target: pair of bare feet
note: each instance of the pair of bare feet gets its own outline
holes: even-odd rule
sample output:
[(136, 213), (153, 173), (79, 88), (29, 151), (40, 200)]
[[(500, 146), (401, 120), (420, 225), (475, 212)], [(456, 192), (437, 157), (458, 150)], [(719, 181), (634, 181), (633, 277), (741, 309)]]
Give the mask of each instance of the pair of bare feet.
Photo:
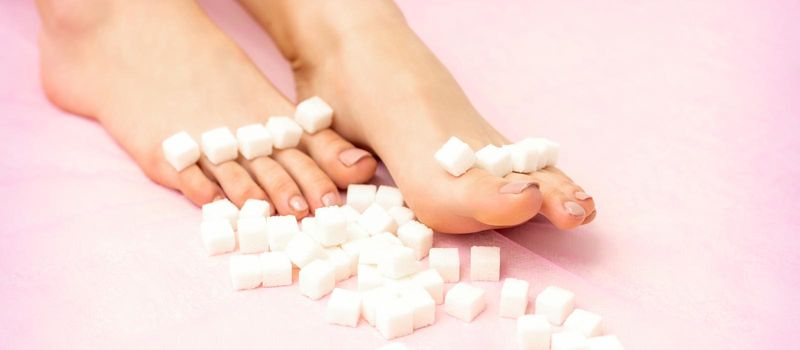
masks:
[(370, 180), (376, 168), (376, 159), (353, 143), (378, 154), (419, 219), (439, 232), (462, 233), (520, 224), (540, 212), (558, 228), (566, 229), (590, 222), (596, 214), (593, 200), (557, 168), (549, 167), (532, 174), (511, 174), (502, 179), (475, 168), (456, 179), (437, 166), (432, 155), (449, 136), (456, 135), (476, 149), (491, 143), (499, 145), (509, 142), (479, 115), (450, 74), (407, 25), (399, 9), (388, 0), (313, 1), (309, 0), (240, 1), (271, 35), (294, 68), (298, 100), (317, 94), (331, 104), (336, 112), (333, 129), (303, 136), (299, 149), (278, 150), (272, 156), (213, 165), (205, 159), (178, 174), (163, 160), (159, 142), (176, 131), (186, 130), (196, 137), (203, 131), (220, 126), (236, 127), (263, 121), (270, 115), (293, 115), (293, 105), (262, 74), (239, 47), (219, 29), (193, 0), (160, 1), (38, 0), (38, 7), (44, 23), (40, 39), (43, 86), (50, 100), (67, 111), (97, 119), (156, 183), (181, 191), (198, 206), (225, 195), (239, 206), (248, 198), (268, 199), (280, 214), (302, 217), (322, 206), (342, 203), (337, 188)]

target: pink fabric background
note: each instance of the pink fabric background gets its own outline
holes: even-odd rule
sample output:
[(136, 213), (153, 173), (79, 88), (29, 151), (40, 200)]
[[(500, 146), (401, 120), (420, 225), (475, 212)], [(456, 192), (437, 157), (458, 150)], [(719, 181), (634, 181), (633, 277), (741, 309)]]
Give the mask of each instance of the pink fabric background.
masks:
[[(618, 334), (629, 349), (781, 349), (796, 347), (800, 320), (800, 241), (798, 234), (800, 134), (800, 5), (795, 1), (706, 1), (452, 1), (400, 2), (414, 28), (451, 69), (481, 112), (512, 138), (541, 134), (563, 143), (561, 166), (598, 199), (599, 216), (590, 226), (562, 233), (537, 221), (512, 229), (458, 237), (438, 235), (436, 244), (462, 247), (462, 259), (467, 259), (467, 247), (480, 242), (503, 247), (503, 275), (530, 279), (533, 294), (552, 283), (576, 290), (579, 306), (602, 313), (611, 332)], [(357, 330), (325, 325), (321, 315), (325, 304), (299, 297), (295, 287), (232, 292), (229, 286), (226, 257), (206, 258), (198, 237), (199, 211), (179, 195), (151, 184), (97, 124), (62, 113), (47, 103), (38, 85), (36, 36), (38, 20), (31, 2), (10, 0), (0, 3), (0, 216), (0, 348), (148, 348), (159, 347), (374, 348), (386, 342), (364, 323)], [(514, 321), (496, 317), (499, 284), (481, 284), (493, 303), (474, 323), (466, 324), (441, 314), (438, 323), (402, 340), (416, 349), (466, 348), (485, 349), (513, 348)], [(212, 16), (239, 41), (282, 90), (293, 96), (290, 70), (267, 38), (232, 1), (205, 2)]]

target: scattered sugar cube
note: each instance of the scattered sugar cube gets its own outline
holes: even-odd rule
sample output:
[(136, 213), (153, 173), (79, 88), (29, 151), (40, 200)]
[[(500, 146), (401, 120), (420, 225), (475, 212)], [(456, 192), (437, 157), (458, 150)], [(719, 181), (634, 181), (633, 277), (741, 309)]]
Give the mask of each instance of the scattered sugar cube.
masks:
[(370, 236), (368, 232), (356, 222), (351, 222), (347, 224), (346, 232), (347, 230), (347, 238), (345, 243), (341, 243), (343, 245), (349, 242), (369, 238)]
[(260, 257), (262, 269), (262, 281), (264, 287), (271, 287), (291, 285), (292, 283), (292, 263), (288, 256), (285, 252), (264, 252)]
[(458, 248), (431, 248), (429, 251), (429, 257), (428, 259), (430, 268), (436, 269), (446, 283), (458, 282), (460, 279), (460, 260)]
[(379, 348), (378, 350), (410, 350), (410, 348), (405, 345), (404, 344), (395, 342), (396, 343), (390, 343)]
[(414, 220), (412, 220), (399, 227), (397, 231), (397, 235), (403, 245), (414, 250), (416, 259), (420, 260), (427, 256), (433, 244), (433, 231), (425, 225)]
[(551, 323), (557, 325), (561, 325), (572, 311), (574, 307), (575, 299), (575, 295), (573, 292), (554, 286), (548, 286), (536, 296), (535, 303), (535, 313), (546, 315)]
[(238, 235), (239, 249), (241, 253), (261, 253), (268, 250), (268, 236), (266, 219), (263, 217), (250, 217), (248, 218), (240, 218), (237, 225), (238, 227), (237, 233)]
[(418, 285), (414, 283), (410, 276), (406, 276), (399, 278), (394, 278), (383, 276), (383, 286), (394, 290), (398, 292), (402, 291), (408, 288), (419, 287)]
[(503, 145), (502, 147), (510, 153), (512, 162), (512, 171), (519, 173), (529, 173), (534, 172), (542, 168), (546, 164), (546, 160), (543, 154), (545, 150), (543, 144), (541, 147), (523, 142), (519, 142), (511, 145)]
[(286, 253), (295, 265), (302, 269), (307, 265), (318, 259), (322, 259), (326, 258), (325, 252), (320, 244), (305, 233), (296, 233), (286, 247)]
[(360, 217), (361, 212), (357, 210), (353, 207), (349, 205), (344, 205), (340, 207), (343, 215), (344, 215), (347, 222), (349, 224), (357, 222), (359, 217)]
[(262, 284), (262, 266), (258, 256), (256, 255), (233, 255), (230, 259), (230, 271), (232, 283), (235, 290), (241, 290), (255, 288)]
[(483, 169), (495, 176), (502, 177), (506, 175), (512, 171), (513, 166), (510, 152), (506, 149), (490, 144), (475, 152), (476, 162), (476, 167)]
[(351, 184), (347, 186), (346, 204), (349, 206), (360, 212), (362, 212), (375, 202), (377, 186), (368, 184)]
[(334, 269), (330, 264), (323, 260), (315, 260), (300, 269), (298, 280), (299, 288), (300, 293), (314, 300), (319, 299), (332, 291), (335, 286), (335, 274)]
[(263, 124), (253, 124), (238, 128), (236, 132), (236, 136), (238, 143), (240, 153), (248, 160), (263, 156), (269, 156), (272, 152), (273, 142), (272, 137)]
[(500, 247), (471, 246), (470, 275), (471, 280), (476, 281), (491, 281), (495, 282), (499, 281), (500, 271)]
[(338, 247), (334, 247), (325, 249), (327, 257), (327, 261), (334, 267), (336, 279), (337, 282), (345, 280), (352, 276), (356, 271), (357, 262), (356, 258), (346, 253), (345, 251)]
[(267, 223), (269, 244), (272, 251), (284, 251), (289, 243), (300, 231), (295, 217), (291, 215), (286, 215), (284, 216), (271, 216), (266, 219)]
[(414, 219), (414, 214), (412, 210), (406, 207), (402, 206), (397, 206), (391, 208), (387, 211), (392, 218), (394, 219), (397, 226), (400, 226)]
[(393, 218), (387, 213), (385, 209), (376, 203), (374, 203), (365, 210), (359, 218), (358, 223), (371, 235), (375, 235), (384, 232), (394, 232), (396, 229), (396, 224)]
[(413, 317), (413, 328), (414, 330), (434, 324), (435, 320), (435, 301), (431, 297), (426, 290), (421, 287), (411, 287), (403, 290), (400, 294), (400, 299), (408, 305), (412, 309)]
[(376, 322), (376, 310), (378, 306), (399, 298), (398, 294), (394, 290), (384, 287), (379, 287), (362, 292), (362, 316), (369, 324), (375, 326)]
[(162, 151), (167, 162), (179, 172), (189, 166), (196, 163), (199, 159), (200, 155), (200, 147), (187, 132), (181, 131), (169, 137), (162, 142)]
[(374, 202), (381, 206), (387, 210), (394, 207), (402, 207), (404, 202), (403, 200), (403, 196), (399, 189), (393, 186), (381, 185), (377, 190), (375, 197)]
[(579, 332), (573, 331), (563, 331), (551, 334), (551, 350), (589, 350), (588, 343), (586, 337)]
[(335, 288), (331, 294), (327, 305), (325, 318), (327, 323), (352, 327), (356, 327), (361, 313), (361, 295), (357, 292), (339, 288)]
[(346, 253), (356, 258), (358, 262), (361, 251), (368, 241), (365, 237), (360, 239), (354, 239), (342, 244), (341, 247)]
[(238, 155), (238, 144), (236, 138), (227, 127), (220, 127), (204, 132), (201, 136), (201, 142), (203, 154), (215, 165), (227, 161), (236, 159)]
[(264, 200), (252, 199), (247, 199), (239, 212), (239, 218), (254, 217), (259, 217), (263, 218), (267, 217), (271, 215), (271, 207), (270, 203)]
[(225, 219), (214, 219), (203, 221), (200, 228), (202, 241), (206, 250), (209, 255), (216, 255), (234, 251), (236, 244), (235, 233), (229, 221)]
[(552, 330), (552, 327), (544, 315), (522, 315), (517, 320), (517, 340), (520, 350), (549, 350)]
[(444, 300), (444, 281), (436, 269), (430, 268), (417, 273), (412, 276), (412, 281), (426, 290), (430, 295), (436, 304), (442, 304)]
[(587, 343), (589, 347), (589, 350), (625, 350), (622, 344), (616, 335), (606, 335), (604, 336), (594, 337), (587, 339)]
[(445, 297), (444, 306), (445, 312), (452, 316), (462, 320), (466, 322), (470, 322), (485, 309), (486, 305), (485, 296), (485, 292), (481, 289), (462, 282), (457, 284), (449, 290)]
[[(379, 264), (382, 258), (392, 249), (403, 246), (398, 239), (389, 233), (374, 236), (367, 240), (362, 247), (359, 257), (359, 264), (366, 264), (375, 265)], [(395, 238), (394, 240), (387, 238), (389, 237)]]
[(270, 116), (265, 126), (268, 131), (273, 138), (273, 147), (279, 149), (284, 149), (296, 147), (302, 134), (302, 128), (291, 118), (284, 116)]
[(365, 291), (377, 288), (382, 286), (384, 282), (383, 277), (376, 266), (360, 264), (357, 267), (357, 287), (359, 291)]
[(577, 331), (588, 337), (598, 336), (602, 334), (602, 317), (599, 315), (582, 309), (576, 308), (566, 319), (563, 325), (564, 329)]
[(475, 154), (468, 144), (465, 143), (456, 137), (451, 137), (446, 143), (442, 145), (440, 149), (435, 153), (434, 157), (441, 166), (449, 173), (454, 176), (461, 176), (475, 164), (476, 160)]
[(346, 219), (340, 207), (336, 206), (330, 206), (315, 209), (316, 229), (312, 235), (319, 243), (326, 247), (336, 246), (346, 242), (348, 236)]
[(500, 300), (500, 317), (516, 318), (525, 314), (528, 302), (529, 281), (511, 278), (506, 278), (501, 291)]
[(295, 120), (308, 134), (313, 134), (322, 129), (328, 128), (332, 123), (333, 109), (323, 100), (319, 96), (314, 96), (300, 102), (296, 107), (295, 114)]
[(399, 246), (388, 250), (384, 253), (387, 254), (381, 258), (378, 264), (378, 268), (382, 275), (392, 278), (399, 278), (407, 276), (417, 271), (418, 270), (418, 266), (415, 253), (413, 249), (407, 247)]
[(395, 298), (378, 305), (376, 309), (376, 327), (383, 337), (388, 340), (411, 334), (414, 329), (413, 309), (409, 305), (398, 298)]
[(239, 214), (239, 209), (231, 202), (227, 199), (222, 199), (202, 205), (202, 217), (204, 221), (216, 219), (227, 219), (235, 230)]

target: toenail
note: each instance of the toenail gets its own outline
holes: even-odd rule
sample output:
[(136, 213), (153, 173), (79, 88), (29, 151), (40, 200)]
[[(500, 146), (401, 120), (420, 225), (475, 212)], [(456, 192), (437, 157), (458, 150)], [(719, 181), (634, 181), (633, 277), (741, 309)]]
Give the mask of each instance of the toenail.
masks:
[(535, 182), (525, 181), (518, 181), (514, 182), (511, 182), (504, 185), (498, 190), (502, 194), (516, 194), (520, 193), (526, 189), (530, 187), (534, 187), (538, 189), (539, 185)]
[(568, 201), (564, 203), (564, 207), (570, 215), (576, 216), (578, 217), (582, 217), (586, 214), (584, 208), (577, 203), (572, 201)]
[(579, 200), (584, 200), (592, 198), (592, 196), (586, 193), (581, 191), (578, 191), (574, 193), (574, 197)]
[(370, 153), (364, 150), (357, 148), (353, 148), (342, 151), (339, 155), (339, 159), (344, 165), (348, 167), (352, 166), (360, 160), (365, 157), (370, 156)]
[(296, 211), (301, 212), (302, 212), (308, 209), (308, 206), (306, 202), (301, 196), (298, 195), (293, 197), (289, 200), (290, 207)]
[(333, 206), (338, 204), (338, 198), (337, 194), (331, 192), (324, 195), (323, 195), (321, 199), (324, 206)]

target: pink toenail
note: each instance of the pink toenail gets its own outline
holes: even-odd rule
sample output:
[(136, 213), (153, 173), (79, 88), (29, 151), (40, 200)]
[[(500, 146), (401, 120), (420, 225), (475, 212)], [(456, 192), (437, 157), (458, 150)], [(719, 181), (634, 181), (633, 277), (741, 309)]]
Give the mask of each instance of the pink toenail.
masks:
[(504, 185), (499, 189), (499, 193), (504, 194), (518, 194), (530, 187), (534, 187), (538, 189), (538, 184), (534, 182), (524, 181), (518, 181), (516, 182), (511, 182)]
[(290, 206), (296, 211), (300, 212), (304, 211), (308, 209), (308, 206), (305, 200), (300, 196), (293, 196), (289, 201)]
[(338, 204), (338, 198), (337, 194), (331, 192), (324, 195), (323, 195), (321, 199), (324, 206), (333, 206)]
[(584, 200), (592, 198), (592, 196), (586, 193), (581, 191), (578, 191), (574, 193), (575, 198), (579, 200)]
[(579, 217), (583, 217), (586, 214), (584, 208), (577, 203), (572, 201), (568, 201), (564, 203), (564, 207), (567, 211), (571, 215)]
[(345, 166), (349, 167), (354, 165), (360, 160), (365, 157), (370, 156), (370, 153), (364, 150), (357, 148), (353, 148), (342, 151), (339, 155), (339, 159)]

